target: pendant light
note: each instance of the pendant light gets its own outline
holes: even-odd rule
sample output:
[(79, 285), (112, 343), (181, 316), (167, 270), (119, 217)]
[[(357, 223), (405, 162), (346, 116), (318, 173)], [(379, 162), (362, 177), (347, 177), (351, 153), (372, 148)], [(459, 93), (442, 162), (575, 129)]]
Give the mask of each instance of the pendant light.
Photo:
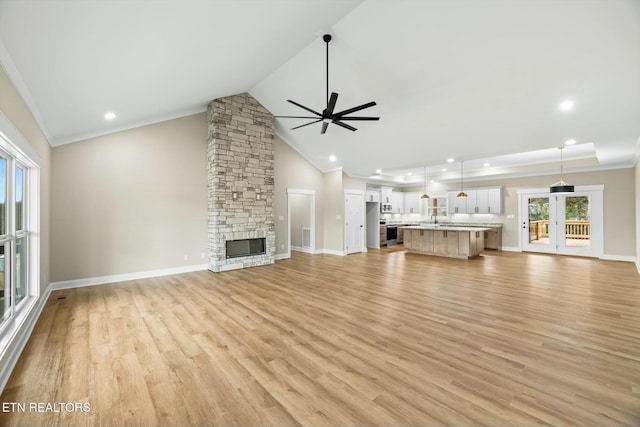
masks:
[(430, 197), (427, 192), (427, 169), (425, 165), (424, 170), (424, 178), (425, 190), (424, 194), (422, 194), (420, 198), (423, 199), (429, 199)]
[(573, 193), (575, 190), (574, 186), (569, 184), (563, 180), (563, 158), (562, 154), (565, 147), (561, 146), (557, 148), (559, 148), (560, 152), (560, 181), (551, 185), (550, 188), (550, 193)]
[(468, 197), (467, 193), (464, 192), (463, 185), (463, 161), (461, 161), (461, 192), (457, 194), (457, 197), (460, 198), (466, 198)]

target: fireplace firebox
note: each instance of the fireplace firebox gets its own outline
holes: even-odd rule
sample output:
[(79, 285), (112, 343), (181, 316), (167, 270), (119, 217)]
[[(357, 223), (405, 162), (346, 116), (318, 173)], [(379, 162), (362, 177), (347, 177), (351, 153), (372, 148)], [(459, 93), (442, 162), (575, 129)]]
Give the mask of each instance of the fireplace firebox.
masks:
[(226, 241), (226, 258), (234, 258), (248, 256), (266, 254), (266, 238), (255, 238), (253, 239), (229, 240)]

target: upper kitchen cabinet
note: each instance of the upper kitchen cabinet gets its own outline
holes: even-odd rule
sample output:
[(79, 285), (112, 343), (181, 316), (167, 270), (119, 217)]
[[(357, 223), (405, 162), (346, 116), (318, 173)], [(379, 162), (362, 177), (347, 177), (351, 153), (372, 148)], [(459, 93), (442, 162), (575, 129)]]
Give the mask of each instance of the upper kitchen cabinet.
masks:
[(383, 203), (392, 203), (392, 188), (386, 187), (382, 187), (380, 190), (380, 202)]
[(467, 213), (490, 214), (503, 213), (502, 200), (502, 187), (497, 188), (481, 189), (473, 190), (469, 192), (469, 197), (467, 201)]
[(380, 189), (367, 189), (366, 194), (366, 201), (369, 202), (380, 202), (381, 200), (381, 194)]
[[(448, 191), (448, 198), (449, 214), (467, 213), (467, 198), (458, 198), (457, 195), (460, 192), (456, 190), (457, 191)], [(468, 194), (473, 190), (466, 190), (465, 192)]]
[(449, 191), (450, 213), (486, 214), (494, 214), (503, 213), (503, 191), (501, 186), (496, 188), (478, 189), (468, 189), (465, 191), (469, 196), (465, 199), (457, 198), (458, 191)]
[(405, 196), (404, 198), (404, 193), (400, 192), (392, 192), (391, 197), (392, 213), (396, 214), (400, 214), (405, 213), (404, 206)]
[(409, 214), (416, 214), (420, 213), (420, 193), (414, 192), (405, 192), (404, 195), (404, 213)]
[(503, 187), (498, 187), (500, 188), (489, 189), (488, 201), (489, 213), (504, 213), (503, 200), (504, 197), (503, 192)]

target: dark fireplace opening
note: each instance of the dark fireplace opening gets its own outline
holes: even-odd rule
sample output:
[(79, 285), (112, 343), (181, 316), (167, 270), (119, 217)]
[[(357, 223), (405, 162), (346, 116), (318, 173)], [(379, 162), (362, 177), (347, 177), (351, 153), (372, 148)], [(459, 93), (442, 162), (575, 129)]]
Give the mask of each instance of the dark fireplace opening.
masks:
[(226, 241), (226, 258), (232, 258), (255, 255), (266, 254), (266, 238), (256, 238), (254, 239), (230, 240)]

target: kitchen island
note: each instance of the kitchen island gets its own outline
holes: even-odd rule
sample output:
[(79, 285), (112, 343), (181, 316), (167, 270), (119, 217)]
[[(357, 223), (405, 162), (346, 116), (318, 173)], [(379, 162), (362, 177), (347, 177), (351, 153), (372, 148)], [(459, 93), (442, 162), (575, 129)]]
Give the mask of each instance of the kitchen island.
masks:
[(404, 246), (407, 251), (411, 253), (440, 256), (446, 257), (468, 259), (479, 256), (484, 249), (484, 232), (491, 228), (471, 227), (435, 226), (410, 226), (408, 227), (403, 227)]

